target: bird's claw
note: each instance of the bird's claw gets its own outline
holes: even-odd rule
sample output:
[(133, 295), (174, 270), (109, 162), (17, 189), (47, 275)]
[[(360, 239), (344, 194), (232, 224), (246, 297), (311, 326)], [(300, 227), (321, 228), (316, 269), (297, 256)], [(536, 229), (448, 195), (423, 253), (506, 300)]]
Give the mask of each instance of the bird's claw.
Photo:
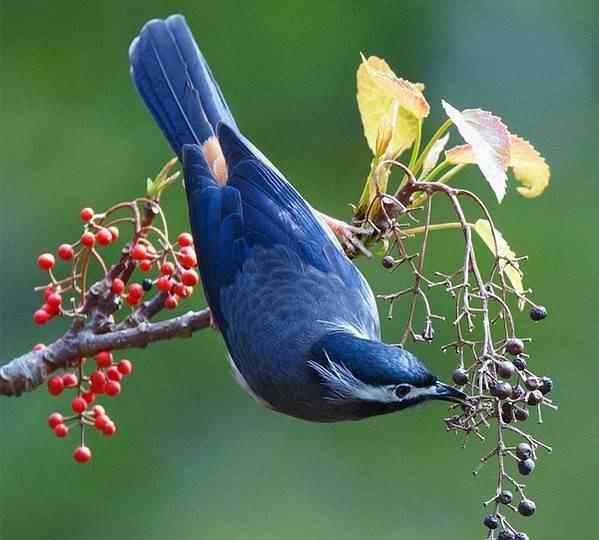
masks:
[(362, 236), (368, 236), (372, 231), (363, 227), (358, 227), (347, 223), (341, 220), (334, 218), (322, 213), (319, 213), (325, 222), (337, 238), (347, 255), (351, 257), (358, 255), (360, 252), (368, 258), (372, 258), (372, 253), (365, 245), (360, 238)]

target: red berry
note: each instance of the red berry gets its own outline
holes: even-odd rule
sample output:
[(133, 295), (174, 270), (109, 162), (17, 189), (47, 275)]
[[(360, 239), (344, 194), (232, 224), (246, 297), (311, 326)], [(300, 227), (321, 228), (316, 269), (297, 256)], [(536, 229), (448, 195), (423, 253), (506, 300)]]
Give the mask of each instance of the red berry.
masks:
[(94, 371), (90, 376), (91, 391), (98, 393), (104, 393), (105, 388), (106, 378), (105, 374), (101, 371)]
[(34, 322), (38, 325), (43, 325), (47, 323), (51, 316), (46, 310), (42, 309), (39, 309), (34, 312), (33, 318)]
[(37, 343), (39, 344), (34, 345), (32, 349), (34, 352), (38, 352), (45, 349), (46, 348), (45, 344), (41, 343)]
[(167, 293), (171, 290), (173, 283), (169, 277), (165, 275), (163, 275), (158, 279), (156, 283), (156, 287), (161, 291)]
[(53, 292), (55, 293), (50, 294), (46, 300), (47, 304), (52, 307), (56, 308), (61, 305), (62, 301), (62, 297), (59, 293)]
[(78, 379), (76, 375), (72, 373), (65, 373), (62, 378), (65, 388), (75, 387), (78, 383)]
[(57, 425), (62, 424), (64, 420), (63, 416), (59, 413), (57, 412), (53, 412), (48, 418), (48, 424), (52, 429), (56, 427)]
[(53, 376), (47, 381), (48, 391), (51, 395), (56, 396), (60, 395), (64, 389), (64, 385), (62, 377), (58, 376)]
[(169, 276), (174, 274), (176, 269), (175, 270), (175, 265), (171, 262), (166, 261), (168, 262), (164, 262), (161, 266), (160, 273), (166, 276)]
[(102, 351), (97, 353), (95, 359), (96, 357), (96, 364), (98, 368), (104, 368), (108, 367), (112, 364), (113, 360), (113, 354), (109, 351)]
[(92, 208), (86, 207), (81, 210), (80, 215), (81, 219), (85, 222), (89, 221), (90, 220), (94, 217), (94, 211)]
[(193, 270), (185, 270), (181, 276), (182, 283), (188, 286), (194, 286), (199, 282), (199, 278), (197, 273)]
[(80, 446), (75, 449), (73, 456), (76, 462), (82, 463), (86, 463), (90, 461), (92, 457), (91, 451), (88, 447), (84, 446)]
[(108, 227), (108, 229), (111, 234), (112, 240), (113, 242), (117, 240), (119, 240), (118, 239), (120, 235), (119, 229), (115, 226), (112, 226)]
[(54, 432), (57, 437), (61, 438), (66, 437), (69, 431), (69, 428), (63, 423), (58, 423), (53, 429)]
[(145, 258), (146, 258), (147, 252), (147, 251), (144, 245), (142, 244), (136, 243), (131, 249), (131, 257), (135, 260), (141, 260)]
[(191, 268), (197, 265), (197, 260), (195, 252), (192, 247), (183, 247), (180, 251), (179, 256), (179, 260), (182, 266), (187, 269)]
[(40, 268), (44, 270), (48, 270), (52, 268), (55, 264), (55, 259), (53, 255), (49, 253), (45, 253), (41, 255), (37, 258), (37, 263)]
[(140, 301), (142, 299), (138, 296), (129, 294), (126, 298), (126, 301), (128, 305), (133, 306), (137, 305)]
[(167, 309), (174, 309), (177, 307), (178, 303), (177, 297), (174, 295), (169, 295), (165, 298), (164, 303), (164, 307)]
[(106, 415), (106, 413), (105, 408), (101, 405), (95, 405), (92, 410), (92, 411), (95, 416), (99, 416)]
[(140, 298), (143, 296), (144, 292), (143, 287), (141, 284), (137, 283), (133, 283), (129, 285), (128, 289), (128, 293), (130, 296), (134, 296)]
[(110, 421), (109, 417), (103, 414), (100, 414), (96, 416), (94, 421), (94, 425), (97, 429), (102, 430), (105, 424), (106, 424)]
[(116, 431), (116, 426), (113, 422), (109, 420), (109, 421), (105, 423), (101, 429), (102, 429), (103, 434), (109, 436), (113, 435)]
[(191, 246), (193, 243), (193, 238), (191, 234), (190, 233), (182, 232), (177, 238), (177, 242), (180, 247), (184, 247)]
[(146, 272), (150, 270), (152, 266), (152, 261), (148, 259), (144, 259), (139, 262), (139, 268), (142, 272)]
[(129, 360), (125, 359), (123, 359), (118, 362), (117, 367), (118, 371), (124, 376), (129, 375), (132, 371), (132, 364)]
[(80, 240), (83, 245), (89, 248), (93, 247), (95, 243), (95, 237), (91, 232), (87, 231), (81, 235)]
[(109, 230), (105, 228), (100, 228), (96, 233), (95, 238), (97, 242), (101, 245), (105, 246), (109, 245), (112, 241), (112, 234)]
[(87, 403), (82, 397), (78, 397), (74, 399), (73, 399), (71, 403), (71, 407), (74, 413), (81, 413), (85, 411), (87, 407)]
[(116, 278), (112, 280), (111, 290), (114, 294), (119, 295), (124, 291), (125, 287), (124, 281), (118, 278)]
[(85, 400), (88, 405), (94, 402), (96, 397), (94, 392), (92, 390), (85, 392), (84, 392), (81, 397)]
[(174, 288), (174, 292), (179, 298), (183, 299), (188, 297), (192, 295), (193, 293), (193, 287), (186, 286), (181, 283), (177, 283)]
[(118, 395), (121, 391), (121, 386), (119, 382), (112, 380), (111, 380), (106, 383), (105, 392), (107, 395), (113, 397)]
[(121, 378), (122, 380), (122, 375), (118, 369), (117, 366), (112, 366), (107, 369), (106, 374), (108, 379), (114, 381), (120, 382)]
[(47, 304), (49, 303), (44, 303), (41, 308), (42, 310), (47, 312), (50, 318), (60, 313), (60, 309), (58, 306), (54, 306)]
[(46, 301), (49, 296), (54, 292), (53, 286), (52, 285), (48, 285), (44, 291), (44, 300)]
[(59, 257), (64, 260), (69, 260), (73, 257), (74, 253), (73, 247), (69, 244), (64, 243), (59, 246), (57, 252)]

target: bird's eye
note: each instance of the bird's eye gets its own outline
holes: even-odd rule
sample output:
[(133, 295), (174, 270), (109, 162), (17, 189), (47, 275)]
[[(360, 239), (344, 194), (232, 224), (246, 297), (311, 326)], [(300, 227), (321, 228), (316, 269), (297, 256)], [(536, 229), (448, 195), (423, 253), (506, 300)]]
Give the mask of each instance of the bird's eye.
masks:
[(412, 388), (409, 384), (399, 384), (395, 389), (395, 393), (397, 397), (401, 399), (402, 398), (406, 397), (410, 392)]

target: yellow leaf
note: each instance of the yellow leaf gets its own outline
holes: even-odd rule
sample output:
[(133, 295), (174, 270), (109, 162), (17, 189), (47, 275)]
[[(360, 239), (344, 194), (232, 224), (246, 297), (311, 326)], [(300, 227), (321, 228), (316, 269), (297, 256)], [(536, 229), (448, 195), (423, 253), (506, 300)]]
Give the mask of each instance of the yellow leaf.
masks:
[[(397, 156), (412, 145), (418, 132), (418, 123), (429, 114), (430, 107), (422, 93), (423, 85), (413, 83), (397, 77), (384, 60), (371, 55), (367, 60), (363, 56), (363, 61), (357, 72), (357, 99), (366, 138), (369, 146), (375, 156), (377, 151), (377, 137), (387, 126), (394, 124), (393, 136), (388, 147), (388, 155)], [(394, 112), (394, 101), (397, 105), (396, 119)]]
[(511, 137), (511, 160), (510, 165), (513, 169), (514, 175), (519, 182), (524, 185), (516, 188), (518, 192), (525, 197), (532, 198), (539, 196), (545, 190), (549, 183), (550, 175), (550, 169), (544, 159), (531, 143), (524, 139), (512, 134)]
[(522, 272), (517, 261), (515, 261), (516, 256), (503, 236), (500, 231), (495, 228), (495, 238), (497, 242), (497, 252), (495, 249), (495, 244), (491, 227), (489, 222), (484, 219), (479, 219), (472, 226), (472, 227), (490, 250), (499, 260), (499, 270), (505, 274), (512, 286), (518, 294), (524, 294), (523, 277)]
[[(516, 189), (523, 197), (532, 198), (541, 195), (548, 185), (550, 177), (550, 169), (544, 159), (531, 143), (516, 135), (510, 133), (510, 142), (511, 154), (509, 166), (513, 169), (514, 176), (522, 185)], [(455, 146), (445, 152), (446, 158), (451, 164), (471, 164), (475, 162), (470, 144)]]

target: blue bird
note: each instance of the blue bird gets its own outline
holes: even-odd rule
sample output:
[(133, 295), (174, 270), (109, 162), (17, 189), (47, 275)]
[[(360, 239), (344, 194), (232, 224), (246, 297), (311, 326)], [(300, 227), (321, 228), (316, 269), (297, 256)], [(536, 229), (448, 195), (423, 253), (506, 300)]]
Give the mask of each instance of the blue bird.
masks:
[(250, 141), (241, 134), (219, 87), (181, 14), (164, 19), (147, 22), (131, 45), (129, 53), (132, 78), (141, 97), (183, 165), (190, 221), (204, 289), (214, 322), (225, 340), (233, 372), (241, 385), (251, 396), (271, 409), (306, 420), (324, 422), (355, 420), (397, 411), (427, 400), (459, 401), (465, 397), (462, 392), (437, 380), (417, 358), (402, 348), (382, 343), (377, 308), (370, 286), (345, 253), (327, 225), (277, 169)]

